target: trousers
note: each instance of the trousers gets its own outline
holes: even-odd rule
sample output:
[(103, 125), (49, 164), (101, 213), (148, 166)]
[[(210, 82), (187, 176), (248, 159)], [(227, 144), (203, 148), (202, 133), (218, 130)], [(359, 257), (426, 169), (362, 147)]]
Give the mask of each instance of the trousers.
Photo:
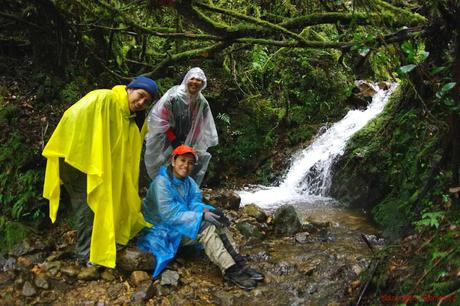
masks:
[(225, 235), (228, 239), (234, 248), (236, 249), (236, 246), (234, 242), (230, 231), (226, 227), (222, 228), (219, 228), (212, 224), (205, 221), (203, 221), (198, 235), (197, 240), (192, 240), (186, 237), (182, 239), (181, 244), (183, 246), (187, 246), (192, 245), (197, 243), (201, 243), (203, 247), (206, 254), (211, 261), (218, 266), (222, 273), (224, 274), (225, 270), (232, 266), (236, 264), (236, 263), (232, 256), (228, 251), (223, 242), (220, 235)]
[(63, 158), (60, 158), (59, 165), (60, 177), (63, 183), (65, 189), (69, 195), (72, 208), (72, 219), (75, 224), (75, 227), (77, 231), (77, 239), (75, 249), (75, 254), (78, 260), (86, 263), (89, 259), (94, 214), (87, 203), (87, 179), (86, 174), (80, 171), (66, 163)]

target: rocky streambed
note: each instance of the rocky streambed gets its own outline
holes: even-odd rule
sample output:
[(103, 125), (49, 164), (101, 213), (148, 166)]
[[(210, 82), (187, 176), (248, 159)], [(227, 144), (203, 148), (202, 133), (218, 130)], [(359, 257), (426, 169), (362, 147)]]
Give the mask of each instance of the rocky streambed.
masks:
[[(117, 269), (81, 266), (72, 257), (72, 250), (76, 232), (64, 224), (46, 232), (31, 236), (8, 253), (0, 256), (0, 305), (226, 305), (346, 305), (355, 300), (361, 286), (358, 275), (368, 267), (372, 253), (360, 235), (365, 235), (370, 243), (377, 247), (383, 242), (375, 237), (375, 230), (360, 213), (329, 203), (297, 203), (264, 212), (253, 204), (237, 209), (236, 201), (226, 201), (225, 209), (232, 222), (231, 229), (240, 247), (240, 252), (247, 257), (250, 265), (265, 273), (266, 278), (253, 290), (247, 292), (224, 280), (217, 267), (210, 263), (203, 251), (196, 249), (184, 249), (157, 280), (152, 280), (148, 271), (151, 260), (130, 247), (119, 252)], [(224, 202), (221, 197), (207, 198), (211, 202)]]

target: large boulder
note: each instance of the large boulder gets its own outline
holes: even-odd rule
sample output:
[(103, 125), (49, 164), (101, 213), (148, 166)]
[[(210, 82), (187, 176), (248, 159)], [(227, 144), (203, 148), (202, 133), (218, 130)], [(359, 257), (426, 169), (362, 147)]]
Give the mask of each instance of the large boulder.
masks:
[(137, 248), (125, 248), (117, 254), (117, 268), (121, 268), (123, 270), (131, 272), (140, 270), (145, 271), (150, 271), (154, 269), (155, 265), (155, 260), (154, 256), (150, 253), (144, 252)]
[(292, 235), (302, 230), (302, 226), (295, 209), (292, 205), (284, 205), (277, 209), (274, 214), (273, 219), (273, 225), (275, 233), (281, 235)]
[(266, 234), (262, 231), (255, 225), (245, 221), (236, 224), (236, 227), (241, 234), (247, 238), (263, 239), (265, 235)]
[(208, 189), (203, 189), (202, 193), (203, 197), (203, 201), (217, 207), (230, 210), (238, 210), (240, 206), (241, 200), (240, 196), (232, 190), (220, 190), (220, 191)]
[(263, 210), (261, 208), (254, 204), (249, 204), (245, 206), (244, 206), (242, 210), (243, 215), (244, 215), (255, 218), (258, 222), (262, 222), (260, 223), (266, 222), (267, 218), (267, 216)]

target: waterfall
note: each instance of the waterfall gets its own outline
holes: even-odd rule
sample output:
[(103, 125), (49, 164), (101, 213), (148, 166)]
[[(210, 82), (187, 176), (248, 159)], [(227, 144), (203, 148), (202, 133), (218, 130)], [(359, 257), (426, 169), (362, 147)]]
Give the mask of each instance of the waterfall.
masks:
[(375, 85), (371, 85), (376, 91), (371, 102), (365, 110), (350, 110), (343, 119), (326, 129), (319, 132), (315, 137), (311, 145), (294, 155), (291, 161), (290, 166), (281, 183), (277, 186), (270, 187), (262, 186), (255, 186), (239, 191), (242, 205), (253, 203), (264, 208), (270, 208), (287, 203), (296, 202), (309, 202), (313, 203), (318, 201), (331, 200), (327, 195), (331, 182), (331, 169), (333, 164), (344, 152), (346, 144), (353, 134), (365, 126), (369, 121), (377, 116), (383, 109), (391, 94), (398, 85), (392, 84), (388, 90), (384, 90)]

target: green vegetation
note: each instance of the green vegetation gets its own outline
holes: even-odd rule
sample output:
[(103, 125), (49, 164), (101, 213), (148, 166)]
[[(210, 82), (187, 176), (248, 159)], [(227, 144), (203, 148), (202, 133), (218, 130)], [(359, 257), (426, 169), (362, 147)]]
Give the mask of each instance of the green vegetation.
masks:
[[(353, 80), (360, 79), (400, 81), (399, 90), (382, 115), (357, 134), (350, 143), (345, 157), (337, 167), (334, 178), (337, 197), (356, 206), (364, 207), (381, 227), (386, 236), (395, 239), (395, 245), (380, 254), (378, 274), (371, 276), (375, 294), (407, 294), (415, 287), (429, 294), (448, 294), (459, 291), (455, 276), (460, 264), (458, 259), (460, 136), (460, 30), (456, 15), (460, 9), (457, 1), (446, 0), (434, 1), (280, 1), (143, 1), (129, 2), (116, 0), (40, 1), (9, 1), (2, 9), (0, 17), (8, 21), (0, 31), (0, 70), (5, 72), (0, 85), (0, 234), (0, 249), (9, 248), (28, 231), (17, 222), (38, 222), (45, 215), (47, 203), (40, 197), (45, 162), (39, 154), (64, 110), (89, 90), (128, 82), (134, 75), (145, 74), (156, 78), (163, 92), (181, 80), (183, 73), (193, 66), (202, 66), (210, 80), (204, 93), (210, 102), (220, 137), (220, 145), (211, 149), (213, 156), (205, 182), (210, 186), (223, 185), (249, 180), (253, 183), (269, 183), (278, 180), (282, 168), (279, 156), (307, 143), (320, 127), (341, 118), (352, 106)], [(410, 264), (397, 275), (390, 271), (392, 257), (411, 253)], [(405, 242), (396, 240), (409, 235), (411, 246), (421, 242), (422, 246), (405, 249)]]

